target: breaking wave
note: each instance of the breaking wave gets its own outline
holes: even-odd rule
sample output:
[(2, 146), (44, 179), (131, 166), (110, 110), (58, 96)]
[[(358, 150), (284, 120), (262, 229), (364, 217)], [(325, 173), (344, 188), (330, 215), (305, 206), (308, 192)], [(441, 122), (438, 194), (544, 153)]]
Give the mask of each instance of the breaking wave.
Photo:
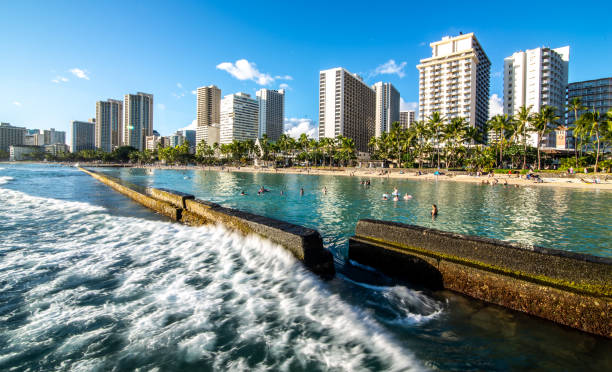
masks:
[[(279, 246), (254, 236), (245, 237), (216, 226), (189, 227), (174, 223), (112, 216), (104, 208), (84, 203), (34, 197), (18, 191), (2, 189), (0, 216), (0, 297), (0, 369), (67, 369), (71, 370), (148, 369), (164, 366), (174, 369), (273, 370), (418, 370), (424, 368), (411, 352), (384, 329), (378, 316), (366, 308), (349, 304)], [(392, 313), (389, 322), (409, 324), (437, 316), (441, 310), (438, 303), (422, 294), (403, 287), (376, 288), (383, 310)]]

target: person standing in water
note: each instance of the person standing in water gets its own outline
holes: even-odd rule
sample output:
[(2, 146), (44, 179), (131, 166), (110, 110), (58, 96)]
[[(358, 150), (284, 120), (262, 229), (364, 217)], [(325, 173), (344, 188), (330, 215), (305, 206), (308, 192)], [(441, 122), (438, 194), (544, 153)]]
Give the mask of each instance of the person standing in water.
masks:
[(303, 187), (301, 188), (300, 189), (300, 196), (303, 196), (304, 195), (304, 191)]
[(325, 185), (322, 190), (323, 194), (326, 194), (327, 193), (327, 189)]
[(432, 208), (431, 213), (432, 218), (436, 217), (438, 214), (438, 209), (436, 204), (432, 204)]

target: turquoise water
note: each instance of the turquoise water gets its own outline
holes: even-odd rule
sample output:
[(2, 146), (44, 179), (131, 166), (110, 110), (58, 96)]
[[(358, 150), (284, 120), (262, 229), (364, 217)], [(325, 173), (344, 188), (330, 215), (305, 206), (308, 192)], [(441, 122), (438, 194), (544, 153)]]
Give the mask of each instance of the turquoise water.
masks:
[[(0, 370), (130, 371), (135, 370), (279, 370), (284, 371), (459, 370), (610, 370), (612, 365), (612, 342), (445, 291), (431, 292), (392, 280), (376, 272), (343, 262), (344, 239), (353, 229), (346, 217), (392, 213), (426, 223), (460, 227), (444, 217), (453, 209), (447, 199), (436, 199), (441, 206), (441, 216), (433, 223), (421, 209), (428, 209), (429, 188), (414, 183), (414, 204), (402, 206), (373, 199), (386, 186), (374, 184), (364, 191), (347, 179), (311, 178), (311, 190), (299, 176), (266, 176), (265, 186), (273, 191), (257, 199), (255, 186), (245, 187), (250, 196), (237, 198), (233, 189), (262, 175), (158, 171), (154, 175), (138, 170), (121, 170), (122, 175), (144, 185), (164, 181), (166, 186), (189, 192), (186, 185), (198, 185), (201, 194), (209, 181), (215, 192), (206, 191), (214, 200), (295, 220), (307, 215), (310, 227), (332, 222), (324, 231), (327, 243), (337, 256), (338, 277), (325, 283), (307, 270), (282, 248), (256, 237), (243, 237), (216, 226), (188, 227), (152, 213), (74, 168), (46, 165), (0, 164)], [(370, 204), (347, 214), (348, 204), (331, 203), (334, 191), (350, 189), (353, 196), (373, 194)], [(314, 192), (317, 179), (329, 188), (326, 197)], [(606, 248), (593, 227), (591, 247)], [(605, 194), (590, 193), (584, 203), (594, 203)], [(282, 184), (288, 188), (283, 200), (273, 192)], [(547, 239), (545, 233), (527, 233), (523, 234)], [(303, 183), (306, 193), (302, 198), (297, 191)], [(287, 203), (297, 206), (292, 213)], [(503, 191), (483, 189), (483, 193)]]
[[(320, 231), (328, 247), (341, 259), (346, 255), (346, 238), (353, 234), (356, 223), (361, 217), (396, 221), (444, 230), (608, 257), (612, 257), (612, 191), (600, 191), (546, 187), (506, 187), (502, 185), (494, 186), (448, 181), (424, 181), (371, 178), (371, 186), (360, 185), (365, 178), (350, 177), (187, 170), (183, 171), (173, 170), (118, 168), (101, 168), (104, 172), (139, 185), (169, 188), (193, 194), (197, 197), (224, 205), (314, 228)], [(401, 194), (413, 195), (410, 201), (382, 201), (382, 193), (391, 194), (395, 186)], [(441, 212), (433, 221), (430, 214), (432, 204), (436, 204)], [(271, 191), (262, 195), (256, 194), (261, 185)], [(304, 188), (304, 196), (300, 195), (300, 188)], [(243, 189), (247, 196), (239, 195)], [(322, 193), (325, 186), (328, 193)]]

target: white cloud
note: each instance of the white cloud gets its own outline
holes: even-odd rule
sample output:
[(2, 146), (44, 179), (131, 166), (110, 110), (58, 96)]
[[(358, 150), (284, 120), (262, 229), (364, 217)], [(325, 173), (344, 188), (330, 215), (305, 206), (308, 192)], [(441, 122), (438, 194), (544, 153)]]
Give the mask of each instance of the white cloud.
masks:
[(167, 109), (166, 108), (165, 104), (159, 103), (157, 105), (158, 109), (163, 110)]
[(83, 79), (90, 80), (89, 75), (88, 77), (87, 72), (88, 71), (77, 68), (74, 68), (69, 70), (72, 74), (78, 78)]
[(67, 78), (59, 75), (55, 77), (57, 78), (50, 80), (55, 83), (67, 82), (70, 80)]
[(274, 82), (275, 78), (268, 74), (260, 72), (256, 67), (256, 64), (249, 61), (245, 59), (239, 59), (234, 64), (230, 62), (224, 62), (217, 65), (216, 68), (227, 72), (234, 77), (240, 80), (251, 80), (255, 82), (260, 85), (268, 85)]
[(417, 111), (417, 102), (407, 102), (402, 98), (400, 96), (400, 111), (408, 111), (412, 110), (413, 111)]
[(294, 138), (298, 138), (303, 132), (310, 138), (318, 138), (318, 128), (312, 120), (307, 118), (285, 118), (284, 123), (284, 132), (289, 136)]
[(402, 78), (405, 76), (404, 69), (408, 62), (402, 62), (398, 64), (391, 58), (389, 61), (377, 67), (372, 75), (373, 76), (384, 74), (395, 74)]
[(496, 115), (501, 114), (503, 114), (503, 99), (496, 94), (494, 94), (490, 96), (489, 103), (489, 118), (491, 118)]
[(286, 90), (290, 88), (290, 86), (289, 85), (285, 83), (281, 83), (279, 86), (280, 89), (286, 89)]
[(175, 97), (176, 99), (180, 99), (181, 97), (185, 96), (185, 92), (177, 93), (172, 92), (171, 95)]
[(278, 75), (274, 77), (275, 79), (282, 80), (293, 80), (293, 77), (289, 75), (286, 75), (282, 76)]
[(18, 107), (21, 107), (22, 104), (21, 103), (17, 101), (13, 101), (12, 104)]
[(191, 94), (196, 95), (197, 93), (197, 91), (196, 90), (192, 90), (191, 93)]
[(179, 82), (180, 83), (176, 83), (176, 86), (180, 89), (184, 88), (183, 87), (181, 83)]
[(196, 130), (197, 126), (197, 120), (195, 119), (187, 126), (179, 129), (180, 131), (189, 130)]

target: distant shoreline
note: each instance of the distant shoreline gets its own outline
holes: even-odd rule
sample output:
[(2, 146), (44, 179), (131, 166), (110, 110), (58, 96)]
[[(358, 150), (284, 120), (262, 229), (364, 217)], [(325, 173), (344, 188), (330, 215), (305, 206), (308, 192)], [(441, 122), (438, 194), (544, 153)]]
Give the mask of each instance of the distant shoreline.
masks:
[[(251, 166), (238, 167), (234, 166), (195, 166), (183, 165), (179, 166), (159, 165), (113, 164), (86, 163), (79, 162), (80, 166), (93, 167), (117, 167), (151, 169), (186, 170), (208, 170), (213, 171), (282, 174), (329, 175), (351, 177), (400, 179), (430, 181), (447, 181), (483, 184), (482, 182), (493, 183), (497, 180), (496, 186), (502, 186), (507, 182), (507, 186), (530, 187), (554, 187), (590, 190), (612, 190), (612, 174), (598, 174), (602, 183), (584, 183), (581, 179), (590, 182), (594, 182), (593, 173), (585, 174), (576, 174), (572, 177), (548, 177), (540, 172), (543, 182), (539, 183), (521, 178), (516, 178), (516, 175), (496, 174), (492, 177), (486, 176), (471, 176), (467, 174), (434, 175), (432, 169), (424, 170), (422, 176), (414, 175), (418, 170), (413, 169), (401, 171), (396, 169), (382, 168), (313, 168), (258, 168)], [(58, 164), (71, 166), (76, 163), (53, 162), (48, 164)], [(0, 164), (19, 164), (14, 162), (0, 162)], [(42, 163), (40, 162), (18, 162), (22, 163)]]

